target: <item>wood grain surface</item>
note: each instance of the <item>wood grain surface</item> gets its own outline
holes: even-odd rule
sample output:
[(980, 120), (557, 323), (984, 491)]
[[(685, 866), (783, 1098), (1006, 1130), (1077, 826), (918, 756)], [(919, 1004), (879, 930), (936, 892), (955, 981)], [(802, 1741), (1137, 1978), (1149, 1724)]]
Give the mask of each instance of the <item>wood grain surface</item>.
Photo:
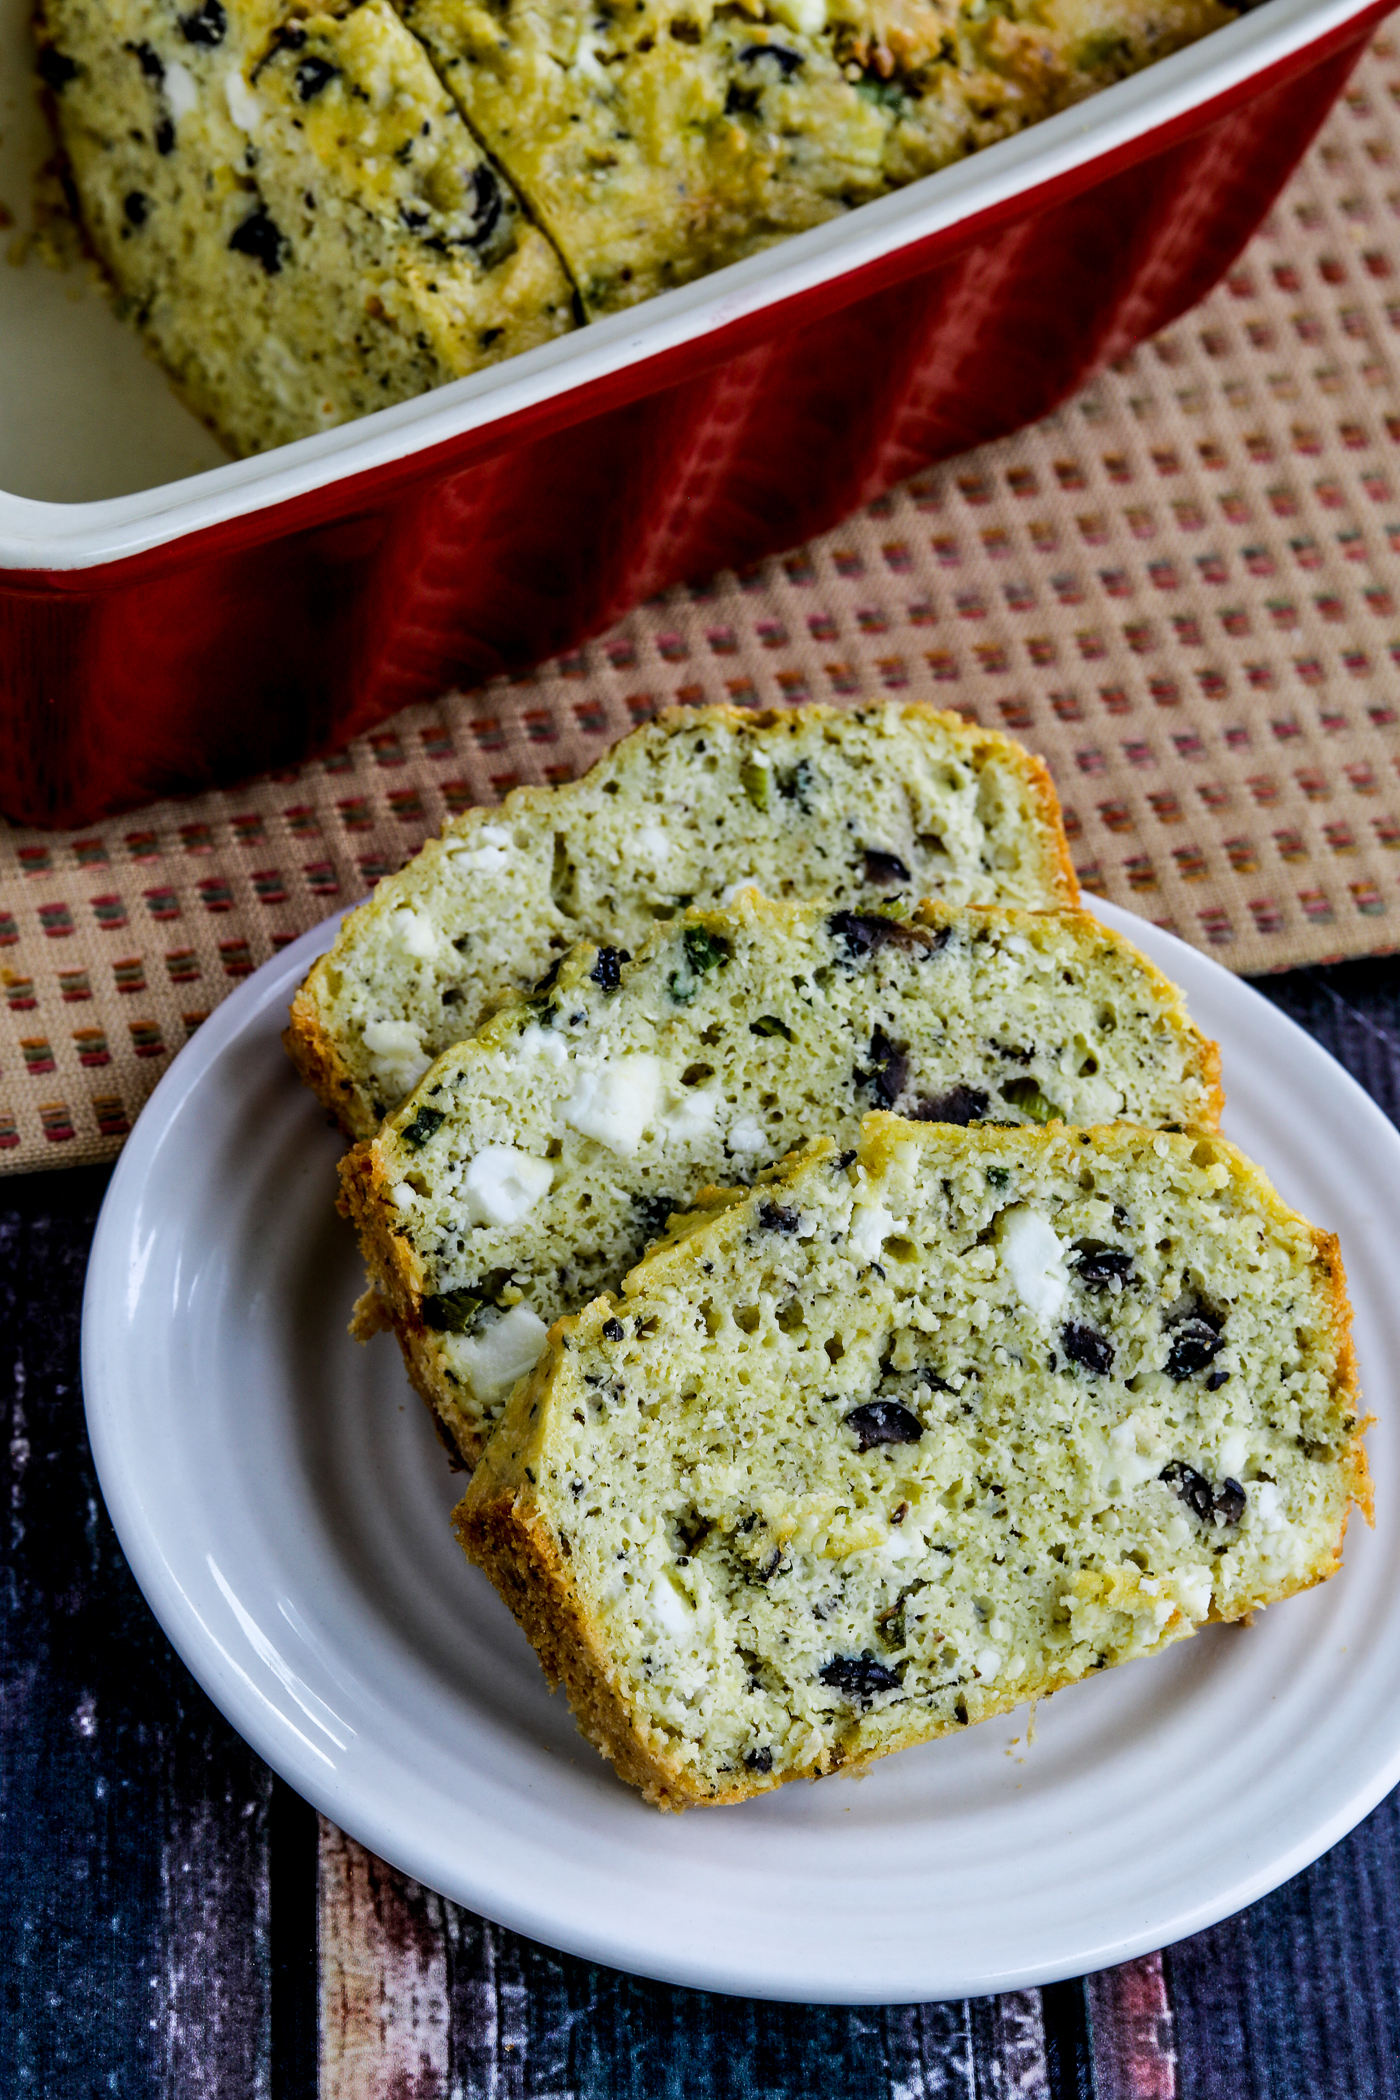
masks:
[[(478, 1918), (401, 1876), (309, 1810), (232, 1732), (173, 1655), (134, 1586), (100, 1502), (82, 1423), (77, 1344), (82, 1277), (105, 1174), (87, 1170), (10, 1180), (0, 1188), (0, 1383), (5, 1413), (0, 1465), (5, 1505), (0, 1631), (0, 1880), (7, 1910), (0, 1945), (0, 2100), (675, 2100), (1179, 2100), (1393, 2100), (1400, 2091), (1400, 1797), (1394, 1796), (1315, 1866), (1240, 1916), (1152, 1958), (1086, 1979), (972, 2003), (851, 2009), (772, 2005), (659, 1986), (556, 1953)], [(1400, 962), (1372, 962), (1266, 980), (1262, 987), (1333, 1050), (1400, 1121)]]

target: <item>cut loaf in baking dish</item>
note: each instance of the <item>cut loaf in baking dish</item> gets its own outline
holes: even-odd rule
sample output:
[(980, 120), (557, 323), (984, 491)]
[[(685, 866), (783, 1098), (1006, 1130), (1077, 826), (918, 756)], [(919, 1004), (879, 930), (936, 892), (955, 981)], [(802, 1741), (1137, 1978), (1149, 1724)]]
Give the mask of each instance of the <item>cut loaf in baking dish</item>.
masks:
[(742, 7), (715, 7), (710, 0), (630, 0), (626, 7), (600, 7), (591, 0), (396, 0), (476, 131), (505, 166), (560, 249), (589, 315), (615, 311), (770, 245), (1015, 132), (1233, 19), (1235, 10), (1207, 0), (1002, 0), (995, 7), (936, 0), (757, 0)]
[(1037, 915), (927, 904), (911, 914), (772, 904), (745, 890), (725, 912), (691, 913), (657, 932), (632, 964), (614, 948), (577, 947), (535, 997), (513, 1005), (445, 1055), (379, 1133), (344, 1162), (342, 1203), (358, 1224), (373, 1283), (397, 1330), (413, 1380), (435, 1411), (448, 1444), (470, 1465), (515, 1379), (533, 1366), (551, 1322), (618, 1284), (673, 1211), (684, 1209), (706, 1182), (745, 1182), (806, 1139), (826, 1134), (851, 1145), (872, 1105), (941, 1123), (1102, 1122), (1124, 1115), (1144, 1125), (1214, 1124), (1220, 1107), (1216, 1054), (1189, 1023), (1178, 991), (1131, 946), (1082, 912)]
[(39, 62), (83, 225), (129, 310), (190, 404), (239, 452), (257, 452), (429, 389), (764, 248), (1037, 121), (1232, 19), (1236, 9), (1208, 0), (754, 0), (717, 9), (707, 0), (489, 0), (361, 0), (320, 10), (302, 0), (39, 0)]
[(1053, 787), (1043, 763), (1009, 740), (923, 706), (889, 704), (849, 710), (815, 707), (759, 715), (724, 707), (670, 712), (623, 740), (581, 779), (558, 789), (517, 788), (499, 808), (475, 809), (453, 822), (349, 919), (294, 999), (287, 1046), (303, 1076), (354, 1137), (369, 1136), (446, 1047), (468, 1035), (508, 990), (530, 988), (575, 940), (591, 939), (636, 951), (652, 927), (692, 903), (717, 903), (735, 883), (752, 879), (771, 896), (819, 896), (862, 909), (898, 893), (1038, 908), (1074, 903), (1077, 893)]
[(418, 43), (384, 0), (334, 12), (233, 0), (41, 0), (40, 61), (88, 234), (131, 313), (194, 409), (239, 453), (258, 452), (409, 397), (573, 328), (572, 287), (550, 245), (523, 213), (509, 182), (477, 145)]
[(533, 1378), (517, 1390), (455, 1516), (464, 1550), (490, 1573), (593, 1742), (659, 1806), (728, 1802), (949, 1732), (1322, 1581), (1338, 1567), (1349, 1504), (1370, 1508), (1344, 1281), (1337, 1243), (1285, 1208), (1259, 1172), (1218, 1136), (1133, 1130), (937, 1130), (875, 1114), (853, 1153), (824, 1140), (748, 1194), (719, 1194), (632, 1272), (622, 1293), (559, 1325)]

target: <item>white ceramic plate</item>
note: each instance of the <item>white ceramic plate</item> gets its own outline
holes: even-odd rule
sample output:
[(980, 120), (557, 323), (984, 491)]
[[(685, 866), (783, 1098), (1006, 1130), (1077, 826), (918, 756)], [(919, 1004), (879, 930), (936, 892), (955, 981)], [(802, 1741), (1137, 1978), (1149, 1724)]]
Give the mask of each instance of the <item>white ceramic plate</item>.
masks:
[(1105, 1967), (1203, 1928), (1268, 1891), (1343, 1835), (1400, 1779), (1400, 1458), (1393, 1390), (1399, 1358), (1400, 1136), (1345, 1073), (1270, 1004), (1205, 957), (1113, 908), (1095, 906), (1184, 984), (1197, 1022), (1223, 1044), (1229, 1132), (1266, 1166), (1286, 1198), (1340, 1233), (1352, 1287), (1380, 1518), (1375, 1534), (1354, 1521), (1340, 1577), (1242, 1628), (1213, 1628), (1156, 1660), (1107, 1673), (1042, 1705), (1029, 1748), (1023, 1712), (884, 1761), (863, 1779), (791, 1786), (743, 1808), (665, 1817), (646, 1807), (578, 1736), (504, 1607), (458, 1552), (446, 1519), (459, 1490), (387, 1335), (361, 1349), (345, 1333), (362, 1274), (350, 1232), (331, 1209), (338, 1143), (277, 1043), (292, 989), (335, 928), (317, 928), (263, 968), (212, 1015), (163, 1080), (122, 1155), (98, 1227), (84, 1306), (83, 1365), (88, 1420), (103, 1492), (136, 1578), (170, 1639), (215, 1702), (268, 1762), (345, 1830), (424, 1883), (545, 1943), (692, 1987), (805, 2001), (907, 2002), (1012, 1988)]

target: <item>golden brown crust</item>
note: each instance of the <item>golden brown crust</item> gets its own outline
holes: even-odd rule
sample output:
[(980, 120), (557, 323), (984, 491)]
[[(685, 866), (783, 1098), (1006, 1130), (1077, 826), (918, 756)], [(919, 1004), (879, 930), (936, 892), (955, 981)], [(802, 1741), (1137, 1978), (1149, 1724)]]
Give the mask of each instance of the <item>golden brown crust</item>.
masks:
[(358, 1129), (357, 1094), (353, 1078), (335, 1043), (322, 1022), (312, 988), (321, 961), (317, 962), (291, 1002), (289, 1025), (282, 1035), (282, 1042), (301, 1079), (329, 1111), (344, 1135), (352, 1140), (373, 1135), (373, 1130)]
[[(442, 1392), (426, 1348), (427, 1329), (420, 1313), (424, 1278), (421, 1263), (407, 1241), (389, 1231), (384, 1223), (388, 1207), (381, 1198), (387, 1186), (371, 1140), (358, 1142), (340, 1163), (339, 1211), (355, 1225), (369, 1276), (369, 1288), (356, 1305), (351, 1331), (362, 1342), (379, 1330), (393, 1329), (410, 1382), (425, 1403), (454, 1470), (471, 1470), (481, 1454), (482, 1438)], [(361, 1318), (361, 1307), (374, 1300), (373, 1325)]]
[(581, 1606), (556, 1537), (511, 1500), (469, 1511), (465, 1499), (453, 1514), (454, 1529), (468, 1558), (483, 1567), (529, 1639), (552, 1687), (562, 1682), (580, 1730), (653, 1805), (668, 1810), (693, 1805), (698, 1798), (674, 1769), (647, 1753), (630, 1721), (627, 1707), (609, 1682), (606, 1659), (592, 1622)]
[(1076, 906), (1080, 899), (1080, 886), (1072, 860), (1057, 791), (1048, 766), (1042, 758), (1007, 739), (1001, 739), (1024, 761), (1029, 786), (1043, 821), (1050, 850), (1051, 866), (1046, 873), (1057, 878), (1061, 894), (1058, 902), (1065, 908)]
[[(1354, 1342), (1353, 1317), (1339, 1241), (1335, 1234), (1316, 1229), (1314, 1235), (1320, 1262), (1326, 1266), (1329, 1282), (1329, 1306), (1338, 1354), (1338, 1371), (1333, 1391), (1346, 1396), (1356, 1420), (1356, 1429), (1350, 1449), (1351, 1470), (1350, 1483), (1351, 1500), (1361, 1512), (1368, 1525), (1374, 1527), (1374, 1496), (1368, 1458), (1361, 1436), (1373, 1417), (1362, 1416), (1362, 1394)], [(1335, 1566), (1340, 1564), (1347, 1519), (1344, 1515), (1341, 1537), (1338, 1541)]]

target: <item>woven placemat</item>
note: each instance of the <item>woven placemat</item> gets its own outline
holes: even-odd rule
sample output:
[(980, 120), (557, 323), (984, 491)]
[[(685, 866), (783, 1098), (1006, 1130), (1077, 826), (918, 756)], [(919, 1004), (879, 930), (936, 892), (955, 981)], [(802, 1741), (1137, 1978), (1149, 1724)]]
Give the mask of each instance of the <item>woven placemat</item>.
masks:
[(153, 807), (73, 836), (0, 828), (0, 1165), (9, 1169), (110, 1158), (169, 1059), (222, 996), (294, 935), (398, 865), (450, 814), (523, 782), (568, 779), (659, 706), (718, 698), (759, 706), (904, 693), (1008, 729), (1045, 754), (1058, 779), (1081, 881), (1248, 972), (1400, 947), (1400, 359), (1400, 42), (1383, 31), (1274, 214), (1226, 280), (1203, 304), (1038, 426), (917, 477), (809, 548), (642, 606), (601, 640), (528, 676), (410, 710), (333, 757), (235, 790)]

